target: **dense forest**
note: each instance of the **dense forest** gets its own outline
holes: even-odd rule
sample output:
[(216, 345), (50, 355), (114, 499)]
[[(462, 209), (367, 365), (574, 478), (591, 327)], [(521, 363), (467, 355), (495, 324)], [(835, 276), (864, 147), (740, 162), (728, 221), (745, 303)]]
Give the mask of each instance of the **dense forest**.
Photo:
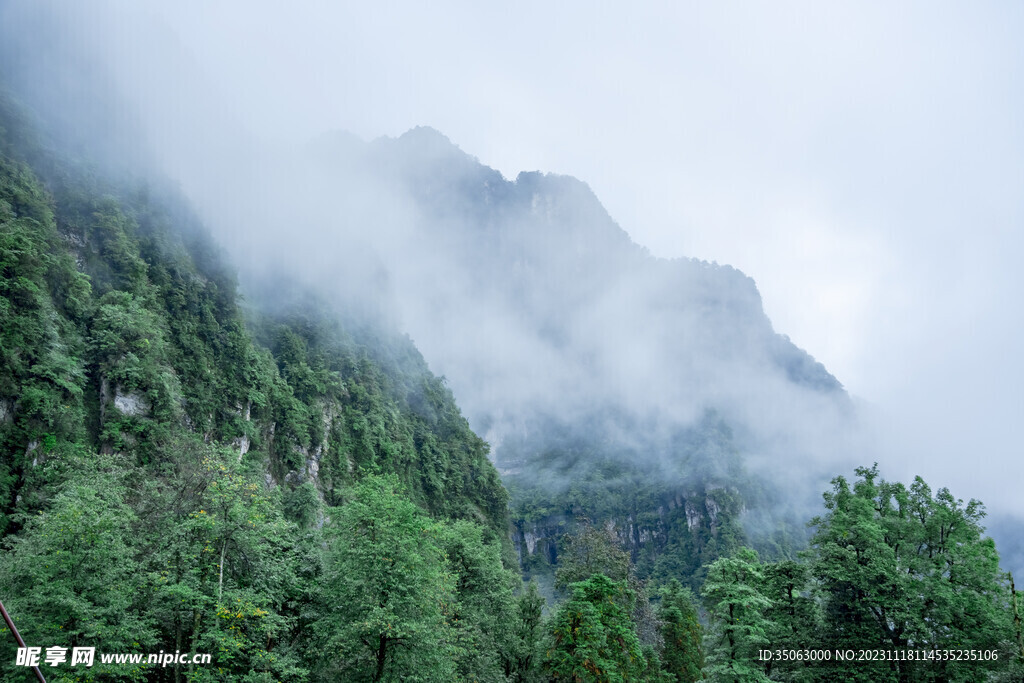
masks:
[[(543, 442), (505, 440), (506, 455), (533, 473), (503, 486), (486, 442), (471, 430), (444, 379), (433, 374), (411, 340), (365, 312), (347, 310), (283, 276), (241, 295), (229, 262), (179, 195), (159, 180), (120, 177), (62, 152), (9, 95), (0, 104), (0, 596), (48, 680), (221, 681), (1001, 681), (1024, 680), (1024, 653), (1018, 597), (983, 526), (984, 507), (916, 480), (908, 485), (885, 481), (875, 466), (834, 478), (818, 517), (758, 534), (743, 513), (782, 504), (782, 495), (747, 473), (729, 424), (713, 411), (667, 438), (687, 476), (672, 480), (626, 453), (547, 428)], [(31, 677), (8, 630), (0, 632), (0, 681), (22, 681)], [(209, 653), (210, 663), (102, 661), (101, 654)], [(840, 651), (889, 653), (869, 661), (836, 661)], [(70, 651), (95, 647), (96, 662), (72, 666)], [(584, 428), (592, 433), (627, 417), (607, 414)]]

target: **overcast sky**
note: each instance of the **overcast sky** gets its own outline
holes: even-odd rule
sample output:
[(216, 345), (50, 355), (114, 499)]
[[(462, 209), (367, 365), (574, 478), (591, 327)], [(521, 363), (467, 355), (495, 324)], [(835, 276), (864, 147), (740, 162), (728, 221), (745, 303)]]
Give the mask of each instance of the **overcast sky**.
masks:
[[(626, 232), (659, 257), (689, 256), (734, 265), (755, 279), (776, 329), (810, 352), (889, 424), (883, 473), (894, 478), (920, 472), (932, 483), (1024, 513), (1024, 498), (1016, 495), (1024, 478), (1024, 365), (1017, 343), (1024, 328), (1024, 77), (1024, 3), (682, 3), (520, 2), (510, 3), (276, 3), (174, 2), (144, 10), (200, 69), (208, 87), (219, 92), (225, 113), (257, 137), (290, 145), (331, 129), (346, 129), (368, 140), (428, 124), (510, 179), (523, 169), (569, 174), (587, 182)], [(104, 26), (128, 63), (147, 46), (135, 15)], [(136, 77), (144, 78), (150, 62), (139, 58)]]

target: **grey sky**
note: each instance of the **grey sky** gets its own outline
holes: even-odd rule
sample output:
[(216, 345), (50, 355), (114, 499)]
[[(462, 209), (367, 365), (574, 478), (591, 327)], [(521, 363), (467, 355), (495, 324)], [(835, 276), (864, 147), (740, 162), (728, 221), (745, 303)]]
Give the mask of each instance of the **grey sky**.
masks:
[(237, 119), (256, 137), (290, 145), (339, 127), (367, 139), (429, 124), (508, 178), (525, 169), (571, 174), (587, 182), (626, 232), (659, 257), (691, 256), (736, 266), (755, 278), (775, 327), (820, 360), (856, 395), (874, 407), (886, 434), (882, 472), (894, 478), (920, 473), (932, 483), (1024, 514), (1024, 498), (1015, 495), (1024, 479), (1024, 363), (1016, 343), (1024, 327), (1024, 270), (1019, 266), (1024, 236), (1024, 5), (1017, 3), (648, 3), (639, 8), (609, 3), (303, 3), (301, 7), (178, 1), (143, 11), (122, 6), (103, 21), (129, 81), (153, 76), (151, 61), (140, 59), (155, 21), (201, 69), (207, 89), (218, 93), (226, 119)]

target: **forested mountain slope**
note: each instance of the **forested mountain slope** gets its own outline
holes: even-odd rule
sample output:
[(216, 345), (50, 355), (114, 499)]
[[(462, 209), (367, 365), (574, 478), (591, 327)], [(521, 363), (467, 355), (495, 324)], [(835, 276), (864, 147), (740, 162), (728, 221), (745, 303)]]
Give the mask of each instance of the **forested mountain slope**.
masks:
[[(500, 651), (484, 623), (512, 609), (513, 575), (502, 565), (509, 560), (507, 499), (484, 442), (470, 430), (443, 381), (431, 374), (409, 339), (350, 316), (286, 281), (267, 283), (276, 293), (271, 306), (246, 305), (241, 300), (230, 268), (181, 199), (161, 186), (111, 177), (54, 149), (11, 98), (0, 99), (0, 509), (2, 599), (33, 646), (94, 646), (101, 652), (212, 652), (217, 667), (98, 666), (86, 672), (90, 680), (298, 680), (349, 665), (352, 681), (378, 665), (378, 644), (392, 667), (402, 660), (388, 649), (384, 632), (340, 635), (325, 625), (338, 618), (339, 567), (381, 581), (389, 574), (351, 544), (363, 531), (339, 532), (338, 519), (360, 526), (357, 504), (379, 508), (379, 523), (397, 514), (426, 558), (407, 560), (427, 572), (433, 561), (442, 583), (423, 587), (422, 599), (395, 609), (394, 626), (414, 618), (435, 646), (429, 658), (463, 673), (500, 668)], [(3, 680), (20, 680), (24, 670), (12, 670), (14, 639), (0, 639)], [(488, 575), (467, 587), (451, 582), (470, 570)], [(436, 613), (436, 590), (448, 595), (449, 614)], [(376, 637), (373, 651), (336, 654)], [(477, 643), (454, 654), (445, 648), (456, 641)], [(388, 551), (394, 556), (408, 539), (396, 535)]]

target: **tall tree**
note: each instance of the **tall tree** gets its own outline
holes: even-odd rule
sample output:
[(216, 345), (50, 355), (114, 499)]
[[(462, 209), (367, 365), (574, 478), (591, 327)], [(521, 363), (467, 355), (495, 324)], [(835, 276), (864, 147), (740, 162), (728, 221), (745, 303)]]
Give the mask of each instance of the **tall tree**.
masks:
[(615, 581), (625, 581), (629, 577), (631, 566), (629, 554), (622, 550), (608, 531), (584, 522), (574, 532), (563, 537), (559, 563), (555, 577), (555, 586), (564, 590), (574, 583), (584, 581), (594, 575), (600, 573)]
[(628, 601), (629, 592), (624, 582), (613, 580), (602, 574), (596, 574), (588, 579), (571, 585), (572, 598), (565, 602), (552, 618), (545, 667), (553, 681), (570, 681), (574, 683), (614, 683), (642, 680), (647, 665), (629, 613), (629, 608), (622, 605), (623, 600)]
[(582, 581), (598, 573), (625, 584), (625, 590), (621, 595), (621, 604), (630, 606), (632, 621), (642, 644), (658, 650), (661, 646), (658, 620), (651, 606), (646, 584), (636, 574), (629, 553), (622, 549), (609, 530), (593, 526), (584, 521), (573, 533), (565, 535), (562, 540), (562, 550), (555, 576), (555, 587), (564, 589), (573, 583)]
[(541, 679), (540, 655), (541, 641), (543, 634), (543, 609), (545, 601), (539, 590), (536, 581), (531, 580), (518, 598), (517, 605), (516, 636), (517, 641), (515, 659), (509, 672), (511, 680), (515, 683), (539, 683)]
[(517, 622), (512, 587), (519, 577), (503, 568), (500, 543), (497, 539), (485, 540), (485, 529), (476, 523), (465, 520), (459, 520), (443, 526), (440, 540), (453, 579), (456, 595), (448, 614), (452, 639), (457, 648), (456, 657), (457, 673), (462, 679), (484, 683), (503, 683), (515, 657), (516, 646), (514, 629), (509, 627)]
[(764, 614), (773, 604), (764, 593), (764, 576), (756, 551), (743, 547), (731, 557), (718, 558), (709, 568), (702, 592), (709, 614), (710, 628), (707, 640), (707, 671), (714, 680), (732, 683), (749, 683), (769, 680), (756, 657), (757, 649), (768, 643), (767, 634), (771, 626)]
[(326, 575), (321, 595), (321, 615), (316, 626), (326, 647), (325, 674), (339, 680), (358, 682), (412, 680), (446, 682), (455, 679), (455, 650), (447, 620), (455, 600), (452, 576), (448, 573), (440, 538), (442, 529), (402, 494), (396, 477), (369, 476), (353, 488), (351, 500), (339, 509), (326, 564)]
[[(991, 649), (1012, 635), (1008, 588), (992, 540), (983, 537), (984, 507), (977, 501), (964, 502), (954, 498), (946, 488), (934, 494), (919, 476), (910, 487), (881, 480), (876, 467), (856, 469), (859, 478), (852, 487), (843, 476), (833, 480), (833, 490), (825, 494), (826, 514), (812, 521), (817, 528), (812, 544), (816, 556), (811, 569), (825, 596), (825, 634), (836, 647), (865, 648)], [(998, 661), (946, 661), (923, 663), (896, 660), (864, 666), (857, 663), (835, 673), (851, 680), (900, 681), (931, 680), (935, 675), (946, 681), (976, 681), (984, 670), (999, 666)]]
[[(769, 623), (767, 637), (770, 648), (791, 651), (805, 650), (822, 645), (820, 638), (820, 608), (814, 594), (809, 564), (790, 560), (762, 564), (765, 581), (765, 594), (773, 602), (765, 613)], [(777, 662), (771, 659), (766, 666), (766, 672), (773, 680), (799, 682), (810, 682), (818, 680), (821, 674), (816, 662), (795, 660)]]
[(704, 660), (702, 641), (703, 630), (699, 622), (692, 594), (688, 588), (684, 588), (677, 580), (673, 579), (661, 590), (661, 601), (657, 614), (660, 621), (663, 641), (663, 648), (661, 657), (663, 668), (677, 683), (692, 683), (701, 679)]
[(276, 679), (303, 680), (307, 672), (291, 648), (288, 633), (294, 623), (285, 605), (297, 593), (295, 526), (284, 520), (279, 506), (259, 476), (245, 472), (232, 452), (212, 447), (194, 438), (176, 441), (175, 453), (168, 458), (166, 476), (147, 482), (141, 496), (138, 546), (149, 585), (149, 612), (159, 629), (163, 646), (169, 650), (215, 653), (217, 667), (167, 667), (175, 681), (239, 680), (259, 676)]

